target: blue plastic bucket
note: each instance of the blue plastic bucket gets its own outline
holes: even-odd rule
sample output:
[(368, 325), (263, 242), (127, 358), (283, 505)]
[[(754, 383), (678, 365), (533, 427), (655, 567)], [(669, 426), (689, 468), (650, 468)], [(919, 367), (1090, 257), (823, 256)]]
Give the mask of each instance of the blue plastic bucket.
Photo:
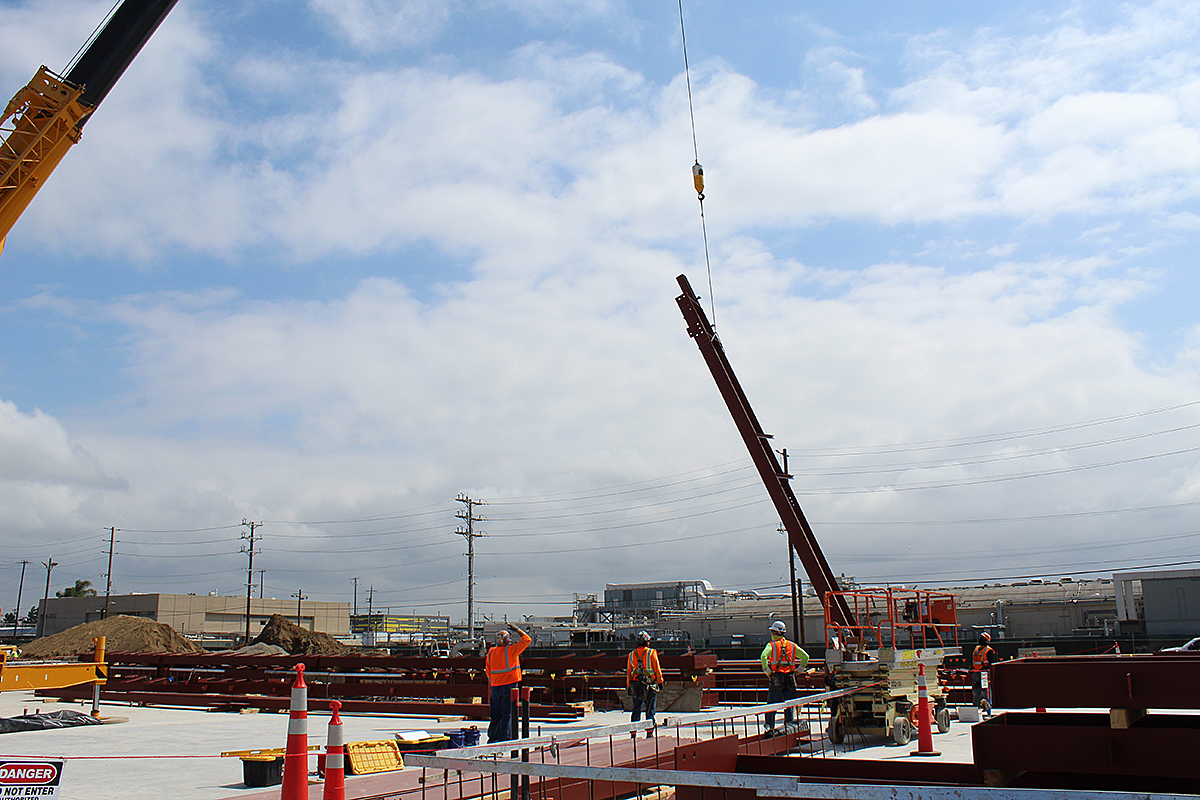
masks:
[(472, 727), (463, 729), (462, 732), (465, 746), (470, 747), (476, 746), (479, 744), (480, 736), (480, 730), (476, 727), (472, 726)]
[(454, 732), (450, 732), (448, 735), (450, 739), (450, 744), (451, 748), (460, 748), (464, 747), (465, 738), (464, 731), (458, 731)]

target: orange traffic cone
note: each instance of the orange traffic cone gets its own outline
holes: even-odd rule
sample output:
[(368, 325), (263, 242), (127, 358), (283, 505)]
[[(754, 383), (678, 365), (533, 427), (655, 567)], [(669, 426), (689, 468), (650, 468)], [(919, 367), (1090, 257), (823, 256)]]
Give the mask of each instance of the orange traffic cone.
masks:
[(325, 759), (325, 780), (322, 800), (345, 800), (344, 775), (344, 752), (343, 725), (339, 715), (340, 702), (335, 700), (330, 702), (330, 707), (332, 714), (328, 728), (327, 747)]
[(933, 749), (932, 733), (930, 721), (930, 709), (924, 665), (920, 663), (918, 673), (918, 749), (910, 752), (910, 755), (937, 756), (941, 753)]
[(295, 667), (296, 671), (296, 679), (292, 688), (288, 732), (283, 774), (281, 800), (307, 800), (308, 794), (307, 698), (307, 687), (303, 679), (304, 663), (297, 663)]

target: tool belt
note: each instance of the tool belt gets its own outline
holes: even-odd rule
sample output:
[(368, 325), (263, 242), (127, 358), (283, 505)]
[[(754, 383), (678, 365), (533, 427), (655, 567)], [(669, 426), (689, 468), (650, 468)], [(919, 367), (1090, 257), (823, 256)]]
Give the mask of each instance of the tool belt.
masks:
[(772, 672), (769, 677), (769, 685), (771, 688), (788, 689), (796, 689), (795, 675), (791, 672), (787, 673)]

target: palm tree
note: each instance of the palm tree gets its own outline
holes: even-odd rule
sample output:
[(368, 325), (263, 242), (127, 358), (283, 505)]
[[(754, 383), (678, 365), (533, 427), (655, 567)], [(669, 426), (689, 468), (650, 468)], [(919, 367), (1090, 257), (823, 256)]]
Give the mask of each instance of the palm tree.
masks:
[(87, 597), (96, 596), (97, 592), (92, 586), (91, 580), (76, 580), (74, 587), (68, 587), (63, 590), (56, 592), (56, 597)]

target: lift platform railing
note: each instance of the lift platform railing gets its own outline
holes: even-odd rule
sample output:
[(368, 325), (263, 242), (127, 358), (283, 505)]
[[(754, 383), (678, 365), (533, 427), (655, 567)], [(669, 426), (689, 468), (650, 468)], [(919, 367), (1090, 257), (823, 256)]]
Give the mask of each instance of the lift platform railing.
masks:
[[(917, 649), (958, 647), (958, 630), (955, 598), (953, 594), (928, 590), (887, 588), (883, 590), (849, 590), (826, 593), (826, 642), (837, 641), (842, 648), (853, 647), (861, 651), (888, 648), (912, 648)], [(829, 613), (829, 609), (843, 604), (850, 609), (853, 624), (844, 624)], [(835, 604), (834, 596), (842, 602)]]

